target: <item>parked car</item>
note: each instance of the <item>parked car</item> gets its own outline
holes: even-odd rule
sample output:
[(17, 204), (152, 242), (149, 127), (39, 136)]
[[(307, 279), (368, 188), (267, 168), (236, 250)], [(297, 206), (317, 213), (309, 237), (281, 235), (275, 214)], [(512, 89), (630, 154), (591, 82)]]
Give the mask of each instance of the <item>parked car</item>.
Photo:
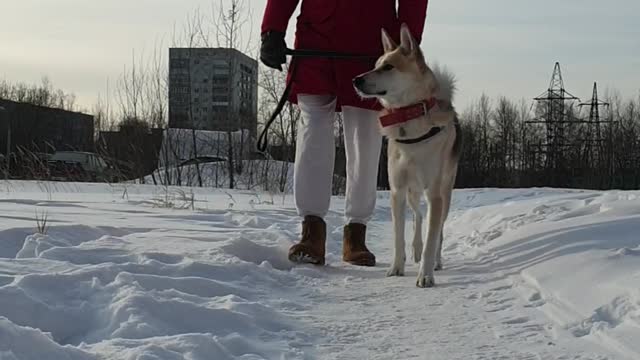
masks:
[(53, 154), (48, 161), (49, 165), (50, 176), (52, 180), (67, 181), (73, 181), (112, 182), (116, 177), (116, 171), (110, 166), (106, 162), (103, 157), (97, 154), (88, 152), (62, 151), (58, 151)]

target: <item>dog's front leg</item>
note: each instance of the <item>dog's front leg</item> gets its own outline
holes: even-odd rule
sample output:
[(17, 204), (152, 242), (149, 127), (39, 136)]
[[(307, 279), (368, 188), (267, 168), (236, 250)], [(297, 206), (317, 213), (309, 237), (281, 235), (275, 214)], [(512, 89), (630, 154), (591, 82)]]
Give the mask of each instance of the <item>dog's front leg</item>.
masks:
[(405, 226), (406, 189), (401, 189), (399, 190), (392, 190), (391, 195), (391, 208), (392, 220), (394, 228), (394, 259), (387, 273), (387, 276), (404, 276), (404, 271), (406, 258), (405, 251), (405, 240), (404, 236)]
[(410, 190), (408, 192), (408, 202), (414, 214), (414, 236), (412, 244), (413, 256), (415, 263), (420, 263), (423, 248), (422, 233), (422, 229), (423, 215), (420, 209), (420, 198), (422, 195), (420, 191)]
[(443, 197), (438, 193), (430, 193), (427, 189), (426, 194), (429, 204), (429, 221), (426, 239), (424, 246), (418, 275), (416, 285), (421, 288), (432, 287), (435, 285), (434, 272), (436, 257), (436, 253), (440, 239), (440, 235), (442, 227), (443, 217)]

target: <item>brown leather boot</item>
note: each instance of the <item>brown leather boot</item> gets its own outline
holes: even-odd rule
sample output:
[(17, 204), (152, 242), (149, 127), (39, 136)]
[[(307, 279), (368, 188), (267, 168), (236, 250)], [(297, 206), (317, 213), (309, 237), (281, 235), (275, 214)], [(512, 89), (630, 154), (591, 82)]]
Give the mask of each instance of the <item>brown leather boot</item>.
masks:
[(376, 261), (375, 257), (367, 248), (365, 244), (366, 232), (366, 227), (364, 224), (354, 223), (350, 223), (344, 227), (343, 248), (343, 260), (354, 265), (365, 266), (375, 266)]
[(288, 257), (291, 262), (308, 263), (319, 265), (325, 265), (326, 224), (322, 218), (315, 216), (305, 216), (302, 225), (302, 233), (301, 240), (290, 248)]

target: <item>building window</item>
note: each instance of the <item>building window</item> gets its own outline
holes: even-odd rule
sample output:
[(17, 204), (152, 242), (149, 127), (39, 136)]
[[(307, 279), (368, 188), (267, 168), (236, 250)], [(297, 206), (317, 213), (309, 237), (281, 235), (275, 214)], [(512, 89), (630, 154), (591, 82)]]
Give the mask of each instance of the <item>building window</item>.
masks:
[(176, 93), (184, 93), (182, 94), (188, 93), (188, 87), (184, 86), (175, 86), (171, 88), (172, 91)]
[(227, 112), (228, 110), (228, 106), (220, 105), (214, 105), (212, 108), (213, 112), (217, 114), (222, 114)]
[(226, 87), (215, 87), (212, 92), (213, 92), (214, 95), (227, 95), (229, 91), (228, 90)]
[(214, 76), (212, 81), (215, 87), (216, 86), (227, 86), (230, 77), (226, 76), (216, 75), (218, 76)]

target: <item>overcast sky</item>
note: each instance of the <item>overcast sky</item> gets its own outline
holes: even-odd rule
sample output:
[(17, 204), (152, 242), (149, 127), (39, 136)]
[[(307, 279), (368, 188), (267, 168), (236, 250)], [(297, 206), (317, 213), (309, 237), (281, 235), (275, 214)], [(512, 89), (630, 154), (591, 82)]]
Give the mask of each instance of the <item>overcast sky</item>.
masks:
[[(493, 97), (505, 95), (515, 100), (523, 98), (528, 101), (547, 88), (555, 61), (561, 62), (566, 88), (581, 99), (590, 98), (593, 81), (597, 81), (602, 92), (607, 88), (616, 88), (627, 98), (640, 95), (640, 0), (483, 0), (430, 0), (422, 47), (428, 60), (445, 64), (457, 75), (459, 90), (457, 100), (460, 108), (474, 101), (484, 92)], [(174, 25), (182, 24), (187, 15), (199, 6), (208, 12), (215, 0), (0, 0), (0, 79), (39, 83), (42, 76), (48, 76), (57, 87), (76, 94), (81, 105), (89, 109), (100, 93), (105, 94), (108, 79), (113, 84), (125, 65), (130, 63), (133, 51), (150, 53), (159, 40), (169, 41)], [(245, 36), (257, 37), (266, 0), (244, 0), (251, 8), (253, 33), (247, 27)], [(295, 13), (288, 34), (291, 44)]]

